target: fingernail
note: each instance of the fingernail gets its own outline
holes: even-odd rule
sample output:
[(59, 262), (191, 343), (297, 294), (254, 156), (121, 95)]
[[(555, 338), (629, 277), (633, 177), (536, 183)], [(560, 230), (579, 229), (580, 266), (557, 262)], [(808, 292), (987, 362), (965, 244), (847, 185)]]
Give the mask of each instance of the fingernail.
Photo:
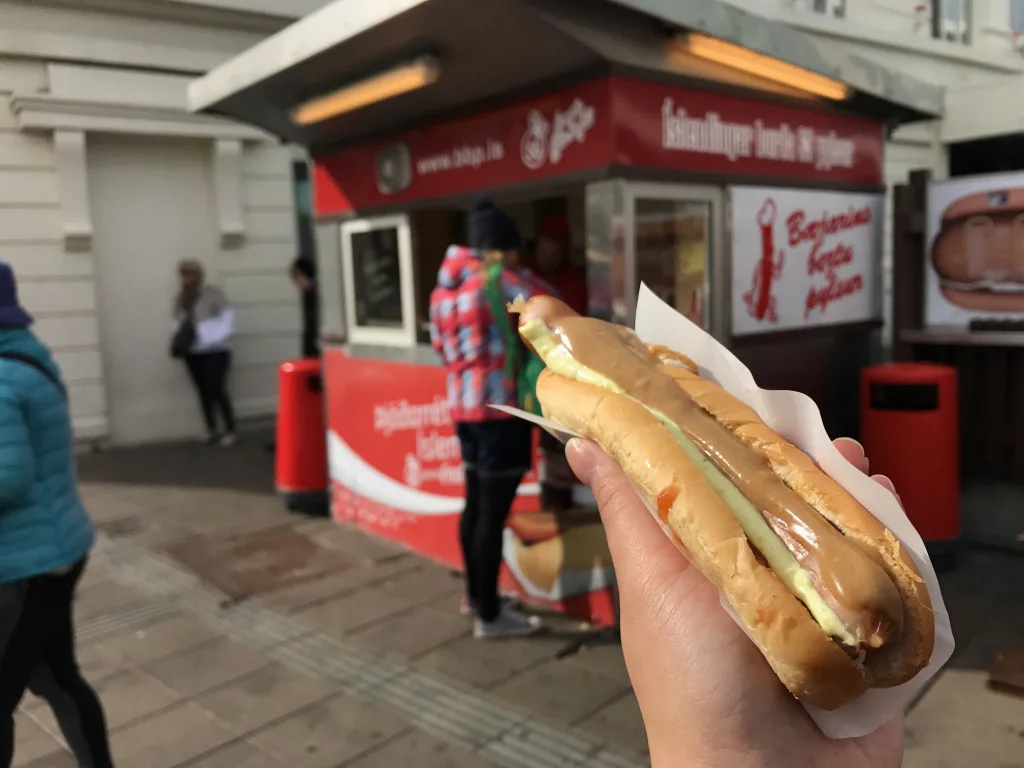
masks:
[(845, 441), (856, 445), (862, 455), (866, 455), (865, 449), (861, 443), (855, 439), (848, 437), (842, 437), (837, 440)]
[(871, 477), (872, 480), (884, 487), (895, 495), (896, 493), (894, 484), (889, 477), (882, 474), (876, 474)]
[(595, 460), (591, 446), (588, 442), (578, 438), (571, 438), (566, 445), (566, 457), (573, 471), (582, 483), (589, 485), (595, 470)]

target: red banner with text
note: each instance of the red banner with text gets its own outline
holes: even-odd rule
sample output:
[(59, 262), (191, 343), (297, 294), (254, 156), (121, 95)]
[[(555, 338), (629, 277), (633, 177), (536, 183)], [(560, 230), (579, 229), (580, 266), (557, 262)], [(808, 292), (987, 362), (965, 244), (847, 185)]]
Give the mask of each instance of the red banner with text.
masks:
[[(373, 534), (402, 542), (413, 550), (454, 568), (463, 567), (458, 532), (464, 501), (464, 481), (459, 444), (446, 400), (446, 381), (444, 368), (352, 357), (339, 348), (324, 350), (328, 425), (328, 454), (334, 519), (353, 524)], [(514, 510), (504, 535), (504, 565), (501, 578), (502, 587), (600, 624), (614, 621), (611, 560), (603, 530), (595, 510), (570, 511), (556, 516), (539, 510), (537, 471), (531, 471), (523, 480)]]
[(610, 155), (607, 83), (598, 79), (531, 100), (521, 101), (461, 119), (428, 125), (383, 141), (355, 147), (317, 158), (314, 186), (316, 211), (320, 215), (465, 193), (497, 185), (510, 185), (535, 179), (563, 175), (607, 164)]
[(588, 81), (532, 99), (522, 100), (455, 120), (437, 122), (376, 142), (318, 156), (314, 178), (316, 212), (324, 215), (462, 194), (618, 165), (672, 169), (680, 172), (800, 180), (849, 185), (879, 185), (883, 179), (884, 132), (881, 122), (837, 113), (619, 77)]
[(630, 79), (612, 78), (613, 138), (616, 164), (667, 168), (696, 173), (717, 173), (783, 179), (796, 179), (849, 184), (879, 185), (883, 180), (884, 137), (882, 123), (866, 119), (773, 103), (757, 101), (706, 91), (690, 90)]

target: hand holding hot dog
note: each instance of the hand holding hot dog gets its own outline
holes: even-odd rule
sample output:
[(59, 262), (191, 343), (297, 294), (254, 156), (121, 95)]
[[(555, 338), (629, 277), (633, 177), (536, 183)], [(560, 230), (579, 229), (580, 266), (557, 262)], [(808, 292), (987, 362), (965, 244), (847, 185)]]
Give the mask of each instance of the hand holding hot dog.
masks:
[[(649, 513), (620, 466), (589, 441), (572, 440), (566, 452), (575, 473), (595, 494), (607, 534), (618, 583), (623, 654), (646, 726), (653, 768), (673, 768), (686, 765), (725, 766), (771, 765), (869, 767), (900, 766), (902, 757), (902, 719), (897, 719), (868, 737), (837, 742), (822, 736), (808, 716), (783, 687), (762, 655), (722, 608), (718, 590), (680, 554)], [(858, 443), (841, 439), (835, 445), (852, 464), (867, 473), (868, 463)], [(892, 490), (889, 479), (876, 475), (877, 482)]]
[(802, 451), (764, 423), (752, 408), (701, 374), (695, 363), (676, 351), (645, 345), (630, 329), (578, 315), (556, 299), (536, 297), (518, 307), (520, 334), (547, 366), (537, 380), (537, 396), (546, 417), (597, 443), (618, 465), (656, 513), (671, 544), (690, 559), (725, 599), (738, 621), (793, 697), (830, 711), (852, 701), (871, 688), (889, 688), (907, 682), (926, 666), (933, 650), (935, 625), (927, 588), (910, 555), (886, 527)]

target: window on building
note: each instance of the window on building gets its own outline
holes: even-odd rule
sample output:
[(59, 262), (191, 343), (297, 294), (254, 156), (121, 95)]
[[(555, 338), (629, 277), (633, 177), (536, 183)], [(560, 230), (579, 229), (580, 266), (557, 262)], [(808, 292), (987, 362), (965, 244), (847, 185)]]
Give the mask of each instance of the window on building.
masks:
[(970, 41), (970, 0), (932, 0), (932, 17), (933, 37), (951, 42), (966, 43)]
[(846, 0), (813, 0), (812, 7), (815, 12), (820, 14), (833, 16), (839, 18), (845, 17), (846, 5)]
[(1024, 0), (1010, 0), (1010, 26), (1013, 31), (1019, 33), (1024, 34)]

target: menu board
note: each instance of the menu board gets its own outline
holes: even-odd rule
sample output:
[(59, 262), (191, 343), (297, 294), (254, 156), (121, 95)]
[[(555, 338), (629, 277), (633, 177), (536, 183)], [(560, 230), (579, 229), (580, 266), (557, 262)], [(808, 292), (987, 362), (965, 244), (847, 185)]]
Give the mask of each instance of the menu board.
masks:
[(400, 267), (398, 229), (389, 227), (351, 234), (356, 323), (360, 327), (401, 327), (403, 320), (400, 280)]

